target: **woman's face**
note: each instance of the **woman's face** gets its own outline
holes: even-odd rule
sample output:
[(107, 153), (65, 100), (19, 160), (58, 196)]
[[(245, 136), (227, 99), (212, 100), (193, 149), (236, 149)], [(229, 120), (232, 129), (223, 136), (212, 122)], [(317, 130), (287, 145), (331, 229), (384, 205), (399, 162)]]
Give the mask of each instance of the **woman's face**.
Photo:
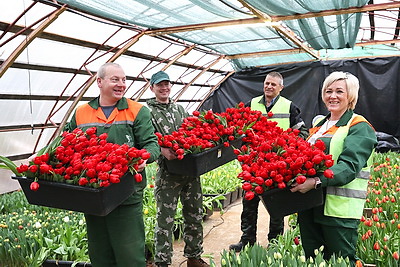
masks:
[(337, 80), (328, 86), (323, 93), (323, 101), (325, 104), (327, 108), (332, 114), (333, 115), (340, 116), (345, 112), (347, 111), (349, 103), (348, 98), (347, 86), (344, 80)]

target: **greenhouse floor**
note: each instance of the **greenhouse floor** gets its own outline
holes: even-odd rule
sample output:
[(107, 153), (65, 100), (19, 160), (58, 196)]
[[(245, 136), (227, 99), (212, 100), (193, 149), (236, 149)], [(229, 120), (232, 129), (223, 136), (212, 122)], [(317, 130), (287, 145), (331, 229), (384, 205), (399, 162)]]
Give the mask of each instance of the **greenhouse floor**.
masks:
[[(242, 199), (240, 198), (225, 208), (223, 214), (218, 211), (214, 211), (210, 217), (204, 221), (204, 242), (203, 246), (204, 248), (203, 259), (207, 262), (209, 262), (209, 257), (213, 259), (217, 266), (220, 266), (221, 253), (225, 250), (228, 250), (230, 244), (237, 243), (240, 239), (241, 234), (240, 225), (240, 217), (242, 209)], [(269, 222), (269, 214), (260, 201), (259, 209), (259, 213), (257, 229), (257, 242), (265, 247), (268, 242), (267, 238)], [(172, 267), (186, 267), (186, 258), (183, 257), (184, 243), (181, 239), (174, 242), (174, 252), (172, 262)], [(287, 217), (285, 217), (285, 229), (288, 229)]]

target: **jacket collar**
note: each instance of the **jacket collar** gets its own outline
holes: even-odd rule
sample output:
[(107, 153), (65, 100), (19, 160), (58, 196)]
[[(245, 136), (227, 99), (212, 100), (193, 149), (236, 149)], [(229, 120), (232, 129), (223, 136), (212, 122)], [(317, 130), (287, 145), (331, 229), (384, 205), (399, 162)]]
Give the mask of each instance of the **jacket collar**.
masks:
[[(126, 98), (124, 97), (123, 97), (117, 102), (116, 106), (118, 110), (128, 109), (128, 103)], [(91, 107), (97, 110), (100, 106), (99, 101), (99, 97), (96, 97), (88, 103)]]
[[(348, 122), (352, 117), (354, 113), (354, 111), (352, 110), (347, 110), (341, 117), (337, 123), (334, 125), (338, 126), (338, 127), (347, 125)], [(317, 126), (322, 126), (331, 116), (331, 114), (330, 113), (315, 126), (319, 127)]]

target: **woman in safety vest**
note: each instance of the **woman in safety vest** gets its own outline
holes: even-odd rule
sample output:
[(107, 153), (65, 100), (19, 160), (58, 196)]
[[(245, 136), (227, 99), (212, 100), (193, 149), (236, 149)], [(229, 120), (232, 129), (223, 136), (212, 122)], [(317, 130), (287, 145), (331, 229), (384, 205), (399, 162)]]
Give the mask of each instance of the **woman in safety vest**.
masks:
[(313, 144), (318, 138), (326, 144), (326, 153), (332, 154), (335, 164), (330, 168), (334, 174), (333, 179), (328, 179), (322, 175), (318, 177), (308, 178), (304, 184), (294, 185), (291, 191), (304, 193), (322, 186), (325, 198), (322, 205), (298, 213), (298, 219), (303, 247), (307, 258), (315, 256), (314, 251), (323, 246), (324, 257), (328, 259), (334, 254), (344, 258), (348, 257), (353, 267), (356, 261), (356, 245), (358, 237), (357, 231), (367, 194), (367, 189), (369, 176), (370, 158), (377, 141), (374, 129), (364, 117), (353, 112), (358, 99), (359, 81), (354, 75), (342, 72), (333, 72), (325, 79), (322, 89), (322, 99), (330, 113), (319, 121), (310, 130), (308, 141)]

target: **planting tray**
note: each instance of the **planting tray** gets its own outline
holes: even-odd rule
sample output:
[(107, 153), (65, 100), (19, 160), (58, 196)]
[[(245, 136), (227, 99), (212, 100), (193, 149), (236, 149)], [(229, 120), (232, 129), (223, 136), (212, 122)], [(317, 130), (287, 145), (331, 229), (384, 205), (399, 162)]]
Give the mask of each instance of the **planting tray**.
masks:
[(175, 159), (173, 160), (166, 160), (167, 169), (171, 173), (180, 175), (197, 177), (216, 168), (237, 158), (237, 155), (233, 153), (233, 147), (238, 148), (242, 145), (242, 138), (240, 138), (230, 142), (230, 146), (226, 147), (221, 144), (217, 146), (202, 152), (194, 154), (186, 154), (182, 160)]
[(30, 178), (22, 177), (12, 177), (12, 179), (17, 179), (29, 203), (31, 204), (55, 208), (80, 212), (98, 216), (104, 216), (109, 213), (129, 197), (134, 192), (134, 179), (130, 176), (125, 176), (120, 179), (120, 183), (111, 184), (110, 186), (101, 188), (93, 188), (43, 180), (39, 180), (38, 182), (40, 186), (37, 191), (30, 190), (30, 185), (34, 180)]
[(80, 267), (92, 267), (91, 263), (83, 262), (64, 261), (58, 260), (46, 260), (42, 263), (41, 267), (69, 267), (73, 266)]
[(281, 189), (275, 188), (277, 189), (272, 189), (265, 192), (259, 196), (262, 202), (271, 216), (277, 217), (281, 217), (318, 206), (323, 204), (323, 192), (322, 188), (315, 189), (311, 190), (306, 193), (295, 192), (291, 192), (289, 188)]

